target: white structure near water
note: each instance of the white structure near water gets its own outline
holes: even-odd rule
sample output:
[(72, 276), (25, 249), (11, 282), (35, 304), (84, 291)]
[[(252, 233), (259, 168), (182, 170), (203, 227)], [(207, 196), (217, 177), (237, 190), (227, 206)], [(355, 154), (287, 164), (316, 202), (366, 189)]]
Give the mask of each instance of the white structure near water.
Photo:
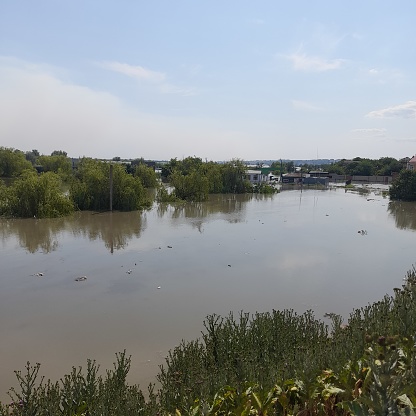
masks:
[(269, 178), (268, 179), (268, 175), (264, 174), (262, 174), (261, 170), (247, 170), (246, 173), (246, 179), (250, 181), (251, 184), (257, 184), (267, 182)]

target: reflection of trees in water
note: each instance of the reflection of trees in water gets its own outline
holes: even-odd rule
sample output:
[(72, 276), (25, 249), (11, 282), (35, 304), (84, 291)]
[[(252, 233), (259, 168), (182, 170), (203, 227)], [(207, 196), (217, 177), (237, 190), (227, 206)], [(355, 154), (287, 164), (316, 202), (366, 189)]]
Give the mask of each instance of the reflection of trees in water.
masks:
[(111, 251), (121, 249), (125, 247), (130, 239), (134, 237), (138, 238), (145, 227), (146, 219), (141, 212), (124, 212), (95, 214), (90, 212), (82, 212), (69, 217), (53, 219), (18, 219), (2, 220), (0, 223), (0, 235), (3, 241), (7, 240), (10, 236), (15, 235), (19, 242), (20, 246), (24, 248), (31, 253), (39, 251), (46, 253), (56, 250), (59, 245), (59, 234), (65, 231), (70, 231), (76, 236), (82, 236), (94, 240), (98, 239), (103, 240), (106, 247)]
[(218, 194), (210, 196), (208, 201), (200, 202), (175, 203), (171, 204), (166, 203), (158, 205), (157, 212), (159, 217), (170, 216), (174, 221), (181, 218), (192, 219), (197, 219), (197, 221), (191, 221), (190, 224), (202, 232), (204, 221), (201, 219), (218, 214), (225, 214), (224, 219), (231, 223), (238, 223), (244, 221), (245, 209), (246, 203), (253, 200), (259, 200), (272, 199), (275, 195), (259, 194)]
[(124, 248), (133, 237), (139, 238), (141, 233), (145, 229), (146, 219), (141, 212), (135, 211), (133, 212), (81, 213), (74, 218), (74, 222), (71, 228), (74, 235), (81, 235), (91, 240), (95, 240), (99, 239), (104, 241), (105, 245), (110, 251), (117, 250)]
[(20, 246), (24, 248), (31, 253), (39, 251), (46, 253), (56, 250), (59, 244), (58, 241), (58, 234), (65, 228), (66, 218), (57, 218), (55, 219), (12, 219), (2, 220), (0, 224), (0, 232), (3, 241), (15, 234), (19, 242)]
[(388, 210), (390, 214), (394, 217), (395, 221), (396, 227), (400, 229), (409, 229), (416, 230), (416, 203), (412, 202), (390, 201), (388, 205)]

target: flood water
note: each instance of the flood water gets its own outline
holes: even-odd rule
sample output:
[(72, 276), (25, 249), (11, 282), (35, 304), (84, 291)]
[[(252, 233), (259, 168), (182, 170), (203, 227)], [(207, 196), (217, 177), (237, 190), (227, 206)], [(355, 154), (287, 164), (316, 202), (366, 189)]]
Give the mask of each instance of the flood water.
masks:
[[(95, 358), (104, 369), (111, 366), (115, 353), (125, 349), (133, 356), (129, 382), (139, 383), (143, 389), (152, 382), (167, 353), (183, 339), (199, 338), (205, 316), (214, 313), (224, 315), (231, 311), (259, 312), (289, 308), (301, 313), (311, 308), (319, 319), (331, 311), (347, 317), (352, 310), (379, 299), (402, 284), (403, 277), (416, 261), (416, 204), (392, 203), (377, 190), (355, 192), (333, 187), (327, 190), (288, 190), (272, 196), (232, 195), (212, 196), (209, 202), (175, 206), (157, 206), (143, 213), (99, 213), (83, 212), (67, 218), (43, 220), (0, 220), (1, 251), (0, 256), (0, 400), (5, 400), (5, 393), (14, 382), (13, 370), (22, 369), (27, 361), (42, 363), (41, 373), (54, 381), (69, 372), (72, 366), (85, 365), (87, 358)], [(75, 281), (80, 276), (88, 277), (83, 281)]]

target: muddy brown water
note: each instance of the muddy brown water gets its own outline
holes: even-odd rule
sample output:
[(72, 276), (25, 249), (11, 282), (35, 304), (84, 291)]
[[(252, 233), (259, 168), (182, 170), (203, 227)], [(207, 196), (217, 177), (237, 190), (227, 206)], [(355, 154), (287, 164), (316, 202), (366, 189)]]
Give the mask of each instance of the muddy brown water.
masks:
[(390, 203), (379, 189), (351, 191), (333, 187), (327, 190), (288, 190), (272, 196), (231, 195), (213, 196), (208, 202), (175, 206), (157, 206), (143, 213), (78, 213), (70, 217), (58, 219), (0, 220), (0, 400), (7, 400), (5, 393), (15, 382), (13, 370), (22, 369), (27, 361), (41, 363), (41, 374), (55, 381), (70, 371), (72, 366), (85, 365), (87, 357), (96, 359), (102, 369), (111, 367), (115, 353), (125, 349), (133, 356), (129, 381), (140, 384), (143, 389), (152, 382), (167, 353), (183, 339), (190, 340), (200, 336), (204, 318), (213, 313), (224, 315), (231, 311), (261, 312), (276, 309), (290, 308), (300, 313), (312, 308), (318, 318), (331, 311), (347, 317), (352, 310), (377, 300), (401, 284), (406, 273), (416, 261), (416, 204)]

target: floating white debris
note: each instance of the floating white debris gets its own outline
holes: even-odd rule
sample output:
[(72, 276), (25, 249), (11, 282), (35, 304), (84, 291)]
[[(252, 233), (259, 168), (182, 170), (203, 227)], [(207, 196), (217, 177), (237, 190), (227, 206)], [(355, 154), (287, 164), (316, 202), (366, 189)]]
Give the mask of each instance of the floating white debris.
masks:
[(88, 279), (87, 278), (86, 276), (81, 276), (74, 279), (74, 280), (78, 282), (80, 281), (84, 281)]
[(161, 286), (158, 286), (157, 289), (161, 289)]

